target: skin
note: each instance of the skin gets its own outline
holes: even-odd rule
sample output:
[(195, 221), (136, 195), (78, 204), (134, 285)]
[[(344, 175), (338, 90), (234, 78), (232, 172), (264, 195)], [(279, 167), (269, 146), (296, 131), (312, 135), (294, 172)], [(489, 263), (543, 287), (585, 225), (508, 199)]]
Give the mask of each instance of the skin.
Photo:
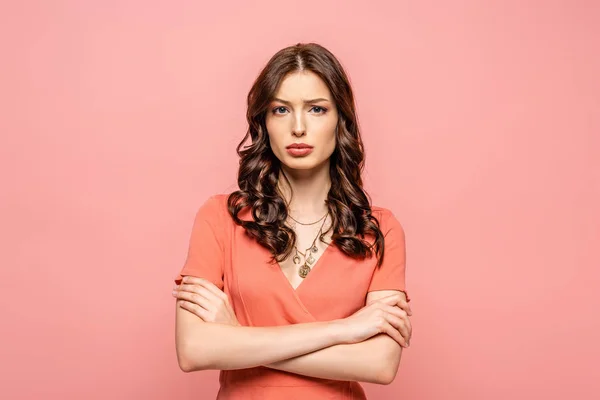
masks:
[[(211, 282), (201, 278), (189, 276), (184, 276), (181, 285), (174, 285), (173, 296), (178, 298), (179, 305), (206, 321), (234, 326), (241, 326), (230, 303), (228, 296)], [(378, 298), (377, 300), (367, 301), (366, 306), (382, 303), (389, 306), (381, 308), (394, 315), (393, 316), (394, 325), (399, 331), (390, 330), (390, 335), (398, 339), (400, 343), (408, 342), (412, 330), (408, 316), (412, 315), (411, 309), (403, 296), (396, 293), (391, 295)], [(355, 317), (367, 315), (364, 308), (352, 316)], [(361, 334), (348, 340), (355, 343), (362, 340)], [(404, 312), (393, 309), (393, 305), (401, 308)], [(364, 334), (369, 335), (369, 331)]]
[[(329, 159), (335, 149), (336, 143), (335, 132), (338, 121), (338, 113), (329, 90), (323, 81), (314, 72), (306, 71), (291, 74), (283, 80), (266, 114), (266, 123), (270, 144), (274, 154), (281, 162), (285, 172), (294, 176), (315, 179), (315, 173), (328, 168), (329, 164)], [(314, 146), (314, 150), (311, 154), (301, 157), (295, 157), (287, 153), (284, 147), (293, 143), (304, 143)]]
[[(291, 74), (284, 79), (268, 108), (266, 116), (266, 124), (271, 148), (276, 157), (281, 161), (282, 170), (292, 182), (294, 195), (289, 206), (290, 212), (294, 218), (300, 221), (315, 221), (327, 213), (327, 209), (322, 199), (326, 198), (330, 186), (329, 171), (330, 158), (335, 149), (336, 143), (335, 133), (338, 120), (338, 112), (328, 88), (322, 80), (313, 72), (305, 71)], [(306, 226), (292, 223), (297, 235), (297, 247), (302, 252), (309, 247), (319, 232), (320, 224)], [(298, 268), (290, 257), (279, 264), (281, 268), (293, 287), (297, 288), (303, 279), (297, 274)], [(313, 145), (313, 150), (309, 155), (298, 157), (287, 153), (286, 146), (295, 143)], [(331, 232), (324, 237), (325, 243), (317, 241), (316, 245), (319, 250), (314, 258), (318, 260), (331, 240)], [(285, 179), (280, 179), (280, 191), (284, 194), (284, 198), (291, 198), (291, 188), (286, 185)], [(324, 221), (323, 232), (329, 228), (331, 221), (329, 217)]]
[[(348, 318), (332, 321), (273, 327), (244, 327), (239, 324), (226, 294), (210, 282), (198, 277), (187, 277), (173, 289), (173, 296), (177, 299), (176, 316), (177, 353), (180, 366), (184, 371), (249, 368), (261, 365), (298, 374), (326, 379), (349, 380), (388, 384), (395, 378), (403, 347), (408, 347), (412, 331), (409, 316), (413, 315), (403, 292), (387, 290), (369, 292), (364, 307)], [(329, 176), (329, 159), (335, 148), (338, 113), (328, 87), (317, 75), (309, 71), (291, 73), (283, 80), (267, 110), (266, 124), (272, 151), (281, 162), (282, 169), (291, 183), (286, 184), (284, 179), (279, 179), (279, 190), (288, 203), (290, 214), (299, 221), (316, 221), (328, 211), (324, 202), (331, 184)], [(292, 226), (296, 230), (298, 248), (302, 251), (309, 247), (319, 230), (320, 224), (306, 226), (300, 225)], [(279, 265), (292, 286), (296, 288), (302, 282), (291, 256)], [(286, 151), (286, 146), (293, 143), (304, 143), (314, 146), (312, 154), (296, 158)], [(325, 237), (325, 243), (317, 241), (319, 259), (331, 238), (330, 234)], [(330, 222), (328, 217), (324, 225), (325, 230)]]

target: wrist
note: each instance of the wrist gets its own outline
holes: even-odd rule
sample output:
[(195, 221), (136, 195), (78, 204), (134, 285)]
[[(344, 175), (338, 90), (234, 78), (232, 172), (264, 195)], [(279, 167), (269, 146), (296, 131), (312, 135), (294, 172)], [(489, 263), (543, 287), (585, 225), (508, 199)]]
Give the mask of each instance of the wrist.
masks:
[(347, 334), (347, 330), (344, 326), (343, 319), (336, 319), (328, 322), (329, 336), (331, 337), (335, 344), (344, 344), (348, 342)]

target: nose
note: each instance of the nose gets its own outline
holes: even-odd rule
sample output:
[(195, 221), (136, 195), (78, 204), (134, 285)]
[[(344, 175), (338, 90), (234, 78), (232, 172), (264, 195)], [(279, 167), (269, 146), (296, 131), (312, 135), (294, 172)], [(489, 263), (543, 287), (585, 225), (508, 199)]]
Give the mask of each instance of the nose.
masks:
[(301, 117), (297, 117), (294, 121), (294, 124), (292, 130), (292, 134), (297, 137), (300, 137), (306, 134), (306, 128), (303, 120)]

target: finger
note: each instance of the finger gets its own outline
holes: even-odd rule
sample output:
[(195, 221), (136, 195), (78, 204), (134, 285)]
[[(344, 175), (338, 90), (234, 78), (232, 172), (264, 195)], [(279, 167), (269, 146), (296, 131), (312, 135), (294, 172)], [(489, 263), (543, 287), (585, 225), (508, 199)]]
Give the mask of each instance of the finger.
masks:
[(212, 282), (205, 280), (203, 280), (201, 284), (201, 285), (207, 289), (212, 293), (219, 298), (220, 298), (225, 301), (228, 301), (228, 296), (214, 284)]
[(378, 303), (383, 303), (389, 305), (397, 305), (397, 304), (401, 299), (400, 295), (398, 294), (394, 294), (389, 296), (388, 296), (378, 299), (375, 303), (380, 302)]
[(408, 303), (403, 299), (401, 295), (394, 295), (386, 297), (377, 300), (372, 304), (384, 304), (394, 306), (405, 311), (409, 316), (412, 316), (412, 311), (408, 305)]
[(406, 331), (405, 337), (408, 343), (410, 343), (410, 338), (412, 334), (412, 326), (409, 317), (405, 311), (395, 306), (381, 305), (381, 309), (387, 313), (401, 319), (403, 321)]
[(407, 312), (402, 309), (398, 307), (384, 304), (380, 305), (380, 308), (386, 312), (396, 316), (400, 318), (404, 318), (408, 317)]
[(408, 346), (409, 343), (410, 335), (410, 333), (403, 319), (391, 314), (386, 314), (385, 317), (388, 322), (395, 328), (397, 329), (404, 339), (404, 340)]
[(223, 303), (223, 301), (207, 289), (202, 286), (198, 285), (182, 285), (184, 290), (182, 290), (178, 293), (182, 293), (181, 297), (186, 300), (191, 301), (195, 303), (202, 304), (207, 311), (212, 312), (216, 312)]
[(185, 283), (192, 284), (197, 284), (203, 279), (198, 277), (186, 275), (186, 276), (183, 277), (181, 281), (181, 284)]
[(400, 290), (400, 293), (398, 294), (400, 298), (398, 306), (402, 308), (407, 312), (409, 316), (412, 316), (412, 310), (410, 305), (409, 304), (408, 297), (405, 290)]
[(189, 292), (196, 293), (201, 295), (213, 302), (217, 303), (220, 301), (220, 297), (217, 296), (203, 285), (199, 284), (181, 284), (180, 287), (180, 291), (184, 291)]
[(182, 281), (182, 283), (186, 283), (195, 285), (199, 285), (204, 287), (210, 291), (216, 296), (223, 300), (228, 301), (228, 296), (213, 283), (210, 281), (203, 278), (190, 276), (185, 276)]
[(412, 324), (409, 317), (405, 315), (402, 319), (404, 324), (403, 326), (404, 328), (403, 335), (405, 338), (408, 344), (410, 345), (412, 334)]
[(396, 306), (397, 306), (401, 308), (405, 311), (406, 311), (409, 316), (412, 316), (412, 311), (407, 301), (405, 300), (400, 296), (400, 298), (396, 304)]
[(406, 337), (409, 343), (410, 342), (410, 338), (412, 334), (412, 325), (409, 316), (406, 312), (406, 311), (401, 309), (396, 306), (388, 306), (386, 305), (382, 307), (385, 311), (400, 318), (404, 321), (404, 323), (408, 330), (408, 336), (406, 336)]
[(404, 347), (408, 347), (408, 346), (405, 340), (402, 335), (401, 335), (397, 329), (388, 323), (385, 323), (383, 327), (383, 333), (385, 333), (397, 342), (400, 346)]
[(397, 293), (399, 294), (395, 294), (381, 298), (381, 299), (378, 300), (384, 303), (391, 305), (395, 305), (405, 310), (408, 314), (408, 315), (412, 315), (412, 311), (410, 307), (403, 294)]
[(408, 332), (408, 336), (406, 336), (407, 342), (410, 345), (412, 334), (412, 325), (409, 318), (406, 318), (405, 321), (408, 321), (405, 324), (406, 327)]
[(177, 298), (182, 300), (196, 304), (208, 311), (210, 311), (216, 308), (211, 301), (202, 295), (194, 292), (182, 291), (177, 293)]
[(208, 311), (204, 309), (196, 304), (183, 300), (179, 300), (178, 303), (180, 307), (188, 311), (202, 319), (205, 323), (208, 319)]

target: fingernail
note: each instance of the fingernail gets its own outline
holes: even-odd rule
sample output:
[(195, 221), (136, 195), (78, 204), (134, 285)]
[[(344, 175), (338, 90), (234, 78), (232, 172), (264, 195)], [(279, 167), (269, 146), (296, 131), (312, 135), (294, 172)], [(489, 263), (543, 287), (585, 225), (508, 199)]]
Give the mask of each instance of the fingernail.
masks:
[(172, 296), (173, 294), (175, 296), (177, 293), (177, 291), (173, 290), (172, 292)]

